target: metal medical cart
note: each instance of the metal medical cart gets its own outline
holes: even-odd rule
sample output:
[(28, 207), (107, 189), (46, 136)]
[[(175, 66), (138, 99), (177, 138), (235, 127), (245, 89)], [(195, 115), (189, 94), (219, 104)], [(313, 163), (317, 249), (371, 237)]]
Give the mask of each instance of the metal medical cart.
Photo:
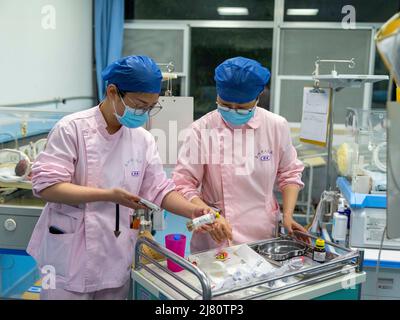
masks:
[[(261, 278), (242, 285), (227, 289), (213, 290), (208, 276), (200, 268), (154, 241), (146, 238), (139, 238), (136, 245), (134, 270), (132, 272), (132, 295), (134, 299), (143, 300), (206, 300), (231, 299), (235, 300), (246, 299), (313, 299), (317, 298), (328, 299), (360, 299), (360, 284), (365, 281), (366, 276), (362, 269), (363, 253), (356, 250), (351, 250), (327, 241), (326, 245), (335, 247), (336, 252), (340, 251), (344, 254), (331, 254), (328, 261), (319, 265), (303, 268), (299, 270), (286, 272), (277, 276)], [(157, 261), (143, 251), (143, 246), (147, 246), (159, 254), (181, 266), (184, 270), (177, 273), (170, 271), (166, 266), (166, 261)], [(285, 235), (281, 235), (277, 238), (269, 239), (248, 244), (249, 247), (257, 252), (260, 247), (273, 244), (279, 241), (286, 240), (302, 242), (292, 237)], [(283, 266), (282, 261), (275, 261), (263, 255), (266, 260), (277, 268)], [(304, 254), (309, 256), (312, 246), (308, 245)], [(317, 238), (312, 235), (308, 235), (312, 239)]]

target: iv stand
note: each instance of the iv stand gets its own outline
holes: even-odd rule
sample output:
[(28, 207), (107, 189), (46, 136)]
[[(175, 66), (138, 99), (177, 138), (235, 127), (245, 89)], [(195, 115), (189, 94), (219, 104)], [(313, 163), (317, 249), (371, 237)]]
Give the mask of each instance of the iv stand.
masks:
[[(328, 130), (327, 145), (328, 153), (327, 158), (326, 179), (325, 190), (329, 191), (332, 189), (331, 180), (332, 151), (333, 141), (334, 111), (335, 95), (335, 91), (339, 91), (340, 89), (331, 87), (332, 91), (329, 112), (328, 110), (329, 125)], [(314, 85), (315, 89), (319, 89), (320, 80), (318, 80), (320, 67), (320, 63), (334, 63), (334, 68), (331, 73), (333, 77), (338, 75), (336, 68), (336, 63), (347, 63), (349, 68), (351, 69), (355, 67), (355, 63), (354, 58), (347, 60), (325, 60), (327, 59), (322, 60), (318, 58), (315, 62), (315, 69), (313, 73), (314, 79), (315, 80)]]
[(173, 77), (171, 76), (175, 69), (175, 66), (173, 62), (172, 61), (168, 63), (159, 63), (156, 65), (166, 67), (167, 73), (163, 73), (163, 77), (166, 76), (167, 76), (167, 89), (165, 92), (165, 96), (172, 96), (172, 81)]
[[(322, 60), (318, 58), (315, 62), (315, 69), (313, 73), (314, 87), (318, 90), (321, 81), (327, 82), (329, 87), (332, 91), (329, 111), (328, 115), (329, 119), (329, 124), (327, 142), (328, 154), (327, 158), (326, 179), (326, 190), (328, 191), (332, 190), (331, 176), (333, 136), (334, 122), (333, 117), (334, 113), (335, 93), (347, 87), (361, 87), (362, 84), (369, 83), (373, 83), (384, 80), (388, 80), (388, 76), (384, 75), (360, 75), (344, 74), (339, 75), (336, 69), (336, 63), (343, 63), (348, 64), (348, 69), (353, 69), (356, 63), (353, 58), (349, 60)], [(330, 74), (324, 75), (320, 75), (320, 63), (333, 63), (334, 67)]]

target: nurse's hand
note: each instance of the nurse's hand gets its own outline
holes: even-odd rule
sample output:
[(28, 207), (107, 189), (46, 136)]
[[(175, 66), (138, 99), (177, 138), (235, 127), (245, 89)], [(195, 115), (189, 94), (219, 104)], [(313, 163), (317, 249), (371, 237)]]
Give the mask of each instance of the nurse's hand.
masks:
[(227, 240), (232, 241), (232, 228), (227, 220), (222, 216), (221, 216), (211, 225), (211, 229), (209, 232), (210, 235), (213, 239), (215, 241), (219, 244)]
[(146, 209), (146, 207), (142, 205), (139, 204), (140, 199), (139, 197), (128, 192), (127, 191), (120, 188), (115, 188), (110, 190), (111, 196), (111, 201), (115, 203), (117, 203), (123, 206), (134, 209)]
[[(294, 231), (296, 230), (308, 234), (308, 232), (303, 226), (298, 223), (290, 216), (284, 216), (283, 221), (283, 225), (290, 235), (294, 235)], [(303, 241), (307, 243), (310, 243), (310, 238), (305, 236), (302, 236), (298, 234), (297, 235), (295, 234), (296, 237)]]
[[(203, 226), (198, 229), (197, 232), (209, 233), (212, 239), (219, 244), (223, 243), (224, 241), (228, 240), (232, 241), (232, 229), (230, 225), (226, 219), (221, 215), (216, 220), (214, 223), (206, 225)], [(210, 208), (211, 213), (213, 210)]]

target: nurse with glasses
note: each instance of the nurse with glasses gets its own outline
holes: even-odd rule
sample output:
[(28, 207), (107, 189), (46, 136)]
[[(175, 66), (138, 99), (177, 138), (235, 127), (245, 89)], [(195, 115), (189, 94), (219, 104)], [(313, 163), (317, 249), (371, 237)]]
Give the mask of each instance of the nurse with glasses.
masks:
[[(212, 226), (208, 226), (193, 234), (191, 245), (192, 252), (198, 252), (225, 245), (245, 243), (274, 237), (276, 232), (282, 209), (283, 224), (290, 234), (297, 229), (306, 233), (306, 230), (292, 218), (299, 191), (303, 186), (301, 179), (304, 166), (297, 158), (296, 151), (292, 144), (288, 122), (282, 117), (257, 106), (257, 100), (270, 79), (270, 71), (255, 60), (242, 57), (235, 57), (225, 61), (216, 68), (215, 75), (217, 94), (217, 109), (210, 112), (192, 124), (187, 138), (182, 147), (173, 176), (177, 189), (183, 196), (194, 204), (207, 208), (218, 208), (222, 217)], [(201, 155), (202, 159), (220, 159), (219, 163), (203, 161), (196, 162), (192, 150)], [(274, 186), (282, 193), (283, 204), (281, 209), (274, 195)], [(226, 229), (232, 232), (231, 243), (225, 240)], [(224, 156), (233, 154), (233, 160), (225, 159)], [(215, 138), (210, 145), (209, 136)], [(247, 171), (240, 169), (244, 168), (252, 168)], [(253, 137), (250, 142), (247, 137)]]
[[(190, 202), (175, 191), (175, 184), (166, 176), (153, 136), (142, 127), (150, 117), (156, 115), (161, 109), (158, 100), (161, 89), (162, 75), (157, 65), (151, 58), (144, 56), (128, 56), (112, 63), (101, 73), (107, 84), (106, 97), (100, 104), (92, 108), (66, 116), (57, 123), (49, 135), (46, 147), (38, 156), (32, 168), (32, 185), (34, 195), (47, 201), (32, 235), (27, 252), (34, 257), (40, 269), (50, 270), (53, 281), (48, 282), (47, 272), (42, 282), (41, 299), (126, 299), (128, 295), (130, 275), (138, 230), (131, 229), (129, 217), (134, 209), (144, 208), (139, 202), (142, 197), (171, 212), (190, 218), (208, 213), (203, 207)], [(116, 204), (120, 205), (119, 235), (114, 234)]]

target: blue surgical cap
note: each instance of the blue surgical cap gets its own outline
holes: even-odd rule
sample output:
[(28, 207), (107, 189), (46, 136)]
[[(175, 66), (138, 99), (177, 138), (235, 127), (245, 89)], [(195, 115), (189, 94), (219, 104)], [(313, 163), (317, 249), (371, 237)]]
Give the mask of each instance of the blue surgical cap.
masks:
[(225, 61), (215, 69), (215, 77), (217, 92), (220, 97), (227, 102), (240, 103), (246, 103), (255, 100), (264, 89), (270, 78), (270, 71), (258, 62), (254, 60), (242, 57), (235, 57)]
[(156, 63), (150, 58), (146, 56), (128, 56), (113, 62), (102, 71), (102, 79), (108, 83), (116, 85), (120, 90), (128, 92), (159, 93), (160, 93), (161, 89), (162, 74)]

